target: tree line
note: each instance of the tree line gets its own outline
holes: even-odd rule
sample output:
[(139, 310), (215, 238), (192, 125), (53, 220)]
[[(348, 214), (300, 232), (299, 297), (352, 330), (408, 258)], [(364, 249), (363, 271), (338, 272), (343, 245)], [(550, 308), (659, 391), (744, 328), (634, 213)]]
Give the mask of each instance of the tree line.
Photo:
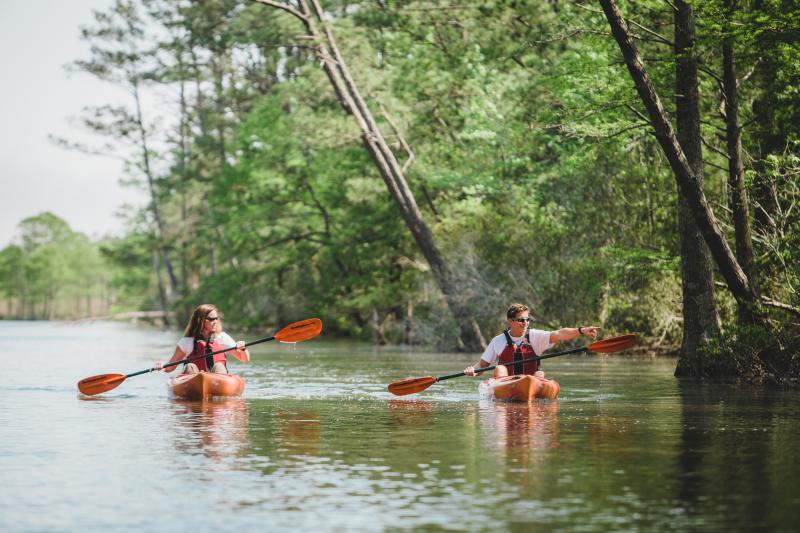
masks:
[(106, 314), (113, 306), (117, 297), (111, 288), (111, 271), (98, 246), (84, 235), (74, 231), (61, 219), (49, 212), (26, 218), (18, 224), (16, 241), (0, 251), (0, 318), (33, 319), (69, 319)]
[[(754, 374), (772, 379), (797, 374), (792, 345), (798, 312), (797, 223), (798, 143), (798, 10), (777, 1), (704, 0), (697, 2), (507, 2), (255, 0), (119, 1), (81, 30), (93, 52), (72, 66), (128, 90), (129, 102), (86, 109), (84, 124), (105, 138), (102, 147), (63, 145), (126, 159), (128, 180), (148, 190), (149, 204), (130, 214), (128, 234), (102, 245), (103, 256), (130, 274), (114, 280), (119, 291), (138, 294), (141, 306), (183, 315), (199, 301), (213, 301), (241, 328), (283, 323), (312, 313), (324, 317), (328, 331), (385, 343), (408, 342), (474, 350), (500, 329), (503, 309), (513, 300), (528, 303), (540, 328), (594, 322), (608, 335), (635, 330), (649, 346), (679, 349), (678, 375), (690, 376)], [(143, 105), (144, 94), (158, 94), (158, 107)]]

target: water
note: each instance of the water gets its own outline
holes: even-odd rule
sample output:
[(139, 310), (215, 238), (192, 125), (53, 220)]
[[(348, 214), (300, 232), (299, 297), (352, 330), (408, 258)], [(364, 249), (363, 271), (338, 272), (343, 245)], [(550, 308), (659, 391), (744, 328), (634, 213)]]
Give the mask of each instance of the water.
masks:
[(0, 322), (0, 344), (7, 368), (0, 383), (0, 531), (231, 531), (249, 528), (266, 531), (498, 530), (503, 531), (761, 530), (796, 531), (800, 489), (800, 393), (724, 386), (682, 385), (672, 378), (675, 359), (610, 356), (565, 356), (546, 361), (545, 370), (561, 382), (561, 399), (551, 403), (512, 404), (478, 400), (476, 379), (462, 378), (439, 382), (420, 394), (399, 398), (388, 393), (385, 385), (400, 378), (455, 373), (478, 356), (378, 349), (371, 346), (315, 340), (295, 345), (267, 343), (254, 348), (252, 364), (230, 364), (248, 382), (243, 398), (209, 403), (168, 400), (164, 374), (138, 375), (97, 398), (78, 395), (76, 381), (95, 374), (136, 372), (171, 354), (178, 334), (113, 323), (65, 324), (38, 322)]

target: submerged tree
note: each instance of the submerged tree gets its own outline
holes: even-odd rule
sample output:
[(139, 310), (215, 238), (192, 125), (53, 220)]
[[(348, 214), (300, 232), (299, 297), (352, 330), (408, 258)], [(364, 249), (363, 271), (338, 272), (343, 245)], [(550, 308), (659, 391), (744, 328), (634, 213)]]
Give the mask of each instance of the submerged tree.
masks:
[[(655, 134), (671, 166), (681, 191), (723, 277), (740, 310), (740, 317), (746, 323), (755, 323), (767, 332), (773, 331), (763, 309), (763, 300), (758, 294), (751, 265), (746, 273), (733, 253), (708, 203), (703, 189), (701, 175), (687, 158), (687, 146), (682, 146), (673, 129), (671, 122), (647, 73), (627, 25), (614, 0), (600, 0), (603, 9), (640, 97), (646, 109)], [(680, 360), (675, 374), (683, 376), (702, 376), (707, 374), (699, 353), (693, 357)], [(736, 83), (730, 78), (728, 83), (722, 85), (727, 88), (729, 121), (727, 134), (729, 146), (736, 150), (736, 136), (735, 107), (730, 107), (734, 102), (735, 92), (729, 84)], [(780, 379), (780, 371), (769, 359), (766, 345), (763, 350), (753, 354), (761, 364), (765, 373)], [(725, 77), (732, 77), (731, 50), (726, 48), (723, 55), (726, 61)], [(736, 201), (740, 202), (736, 216), (743, 217), (748, 207), (740, 203), (744, 200), (741, 196)], [(738, 178), (734, 178), (734, 188), (739, 187)], [(737, 233), (737, 243), (745, 236)], [(737, 372), (751, 372), (743, 368), (738, 368)], [(732, 168), (731, 173), (736, 174), (740, 169)], [(733, 163), (738, 167), (739, 163), (734, 159)], [(751, 332), (750, 336), (758, 336)]]
[[(719, 321), (714, 294), (713, 269), (708, 247), (698, 229), (689, 204), (679, 189), (678, 200), (678, 222), (681, 245), (681, 272), (683, 300), (683, 339), (676, 375), (684, 373), (681, 362), (697, 359), (697, 353), (719, 329)], [(698, 72), (698, 56), (695, 29), (695, 15), (691, 5), (681, 0), (675, 2), (674, 12), (676, 71), (675, 79), (677, 139), (685, 155), (701, 191), (705, 189), (704, 182)]]

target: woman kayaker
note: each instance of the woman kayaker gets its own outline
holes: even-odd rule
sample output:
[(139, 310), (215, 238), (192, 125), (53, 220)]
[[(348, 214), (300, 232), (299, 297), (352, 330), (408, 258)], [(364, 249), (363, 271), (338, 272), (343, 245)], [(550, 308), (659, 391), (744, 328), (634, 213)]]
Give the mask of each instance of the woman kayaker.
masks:
[[(564, 328), (554, 331), (546, 331), (528, 328), (530, 320), (528, 307), (519, 303), (513, 303), (507, 311), (508, 329), (491, 340), (476, 366), (482, 368), (493, 365), (497, 365), (493, 374), (495, 378), (519, 374), (531, 374), (540, 377), (544, 377), (544, 373), (539, 370), (539, 361), (522, 362), (524, 360), (541, 354), (553, 346), (556, 342), (570, 340), (582, 335), (596, 340), (598, 328), (594, 326), (583, 326), (576, 328)], [(469, 366), (464, 369), (464, 375), (477, 376), (474, 366)]]
[(204, 304), (197, 307), (193, 312), (184, 332), (184, 337), (179, 340), (171, 358), (166, 363), (156, 362), (154, 369), (170, 372), (179, 365), (165, 366), (171, 362), (178, 361), (196, 355), (206, 354), (230, 348), (230, 352), (225, 352), (196, 359), (186, 364), (181, 373), (191, 374), (203, 371), (210, 371), (216, 373), (227, 374), (226, 354), (230, 353), (239, 360), (245, 362), (250, 361), (250, 355), (244, 341), (235, 341), (226, 333), (222, 330), (221, 319), (218, 309), (214, 305)]

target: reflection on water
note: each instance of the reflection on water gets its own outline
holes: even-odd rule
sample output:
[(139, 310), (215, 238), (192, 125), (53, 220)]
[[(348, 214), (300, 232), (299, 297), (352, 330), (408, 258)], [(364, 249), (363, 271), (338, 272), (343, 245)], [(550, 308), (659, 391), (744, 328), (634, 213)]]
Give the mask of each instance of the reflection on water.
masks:
[(387, 403), (391, 415), (392, 427), (397, 428), (422, 428), (430, 426), (435, 423), (433, 413), (434, 407), (432, 402), (421, 400), (391, 399)]
[(483, 452), (482, 460), (493, 459), (491, 464), (496, 465), (494, 475), (489, 478), (494, 480), (498, 493), (514, 491), (521, 497), (531, 502), (547, 495), (554, 481), (549, 475), (548, 462), (554, 458), (553, 451), (558, 447), (559, 421), (558, 415), (560, 407), (559, 401), (548, 401), (514, 402), (483, 399), (479, 402), (478, 411), (480, 432)]
[[(740, 523), (749, 523), (760, 527), (797, 519), (787, 508), (765, 506), (765, 502), (790, 496), (796, 504), (800, 503), (800, 484), (796, 476), (800, 458), (795, 452), (797, 439), (800, 435), (797, 424), (786, 424), (785, 402), (781, 400), (785, 391), (772, 391), (732, 385), (710, 386), (706, 384), (681, 383), (682, 428), (677, 463), (679, 472), (676, 494), (690, 516), (701, 518), (708, 515), (710, 506), (726, 514), (729, 520)], [(736, 414), (744, 412), (758, 413), (759, 417), (743, 419)], [(800, 413), (796, 404), (793, 409), (795, 416)]]
[[(429, 354), (314, 341), (290, 347), (267, 343), (254, 348), (252, 363), (239, 368), (249, 383), (244, 397), (211, 402), (169, 401), (164, 375), (141, 375), (98, 397), (77, 397), (76, 382), (85, 376), (137, 370), (171, 354), (178, 332), (162, 332), (109, 323), (75, 326), (51, 323), (0, 323), (0, 349), (17, 367), (0, 381), (4, 405), (0, 412), (0, 531), (104, 531), (298, 531), (478, 530), (645, 531), (796, 530), (800, 491), (800, 392), (678, 382), (672, 377), (674, 359), (568, 356), (551, 360), (546, 369), (563, 387), (558, 402), (505, 403), (479, 400), (474, 381), (458, 380), (401, 399), (388, 394), (384, 385), (403, 376), (448, 373), (472, 360), (464, 354)], [(203, 491), (210, 496), (184, 508), (181, 498)]]
[(200, 455), (209, 460), (217, 462), (245, 453), (248, 443), (249, 414), (247, 402), (241, 398), (216, 398), (210, 401), (169, 400), (175, 423), (172, 428), (177, 452), (189, 455)]
[(317, 455), (319, 451), (321, 438), (321, 425), (319, 412), (309, 409), (299, 409), (293, 410), (277, 409), (274, 413), (278, 451), (286, 451), (291, 454), (298, 455)]
[(516, 468), (526, 468), (533, 467), (545, 460), (547, 456), (545, 452), (558, 447), (558, 433), (559, 427), (558, 414), (560, 406), (558, 401), (507, 402), (486, 400), (481, 400), (479, 407), (480, 418), (485, 447), (511, 462), (516, 463)]
[(636, 421), (633, 416), (601, 412), (593, 415), (588, 421), (588, 450), (594, 453), (601, 453), (610, 446), (614, 447), (620, 458), (630, 459), (631, 451), (635, 449), (634, 435), (633, 430)]

